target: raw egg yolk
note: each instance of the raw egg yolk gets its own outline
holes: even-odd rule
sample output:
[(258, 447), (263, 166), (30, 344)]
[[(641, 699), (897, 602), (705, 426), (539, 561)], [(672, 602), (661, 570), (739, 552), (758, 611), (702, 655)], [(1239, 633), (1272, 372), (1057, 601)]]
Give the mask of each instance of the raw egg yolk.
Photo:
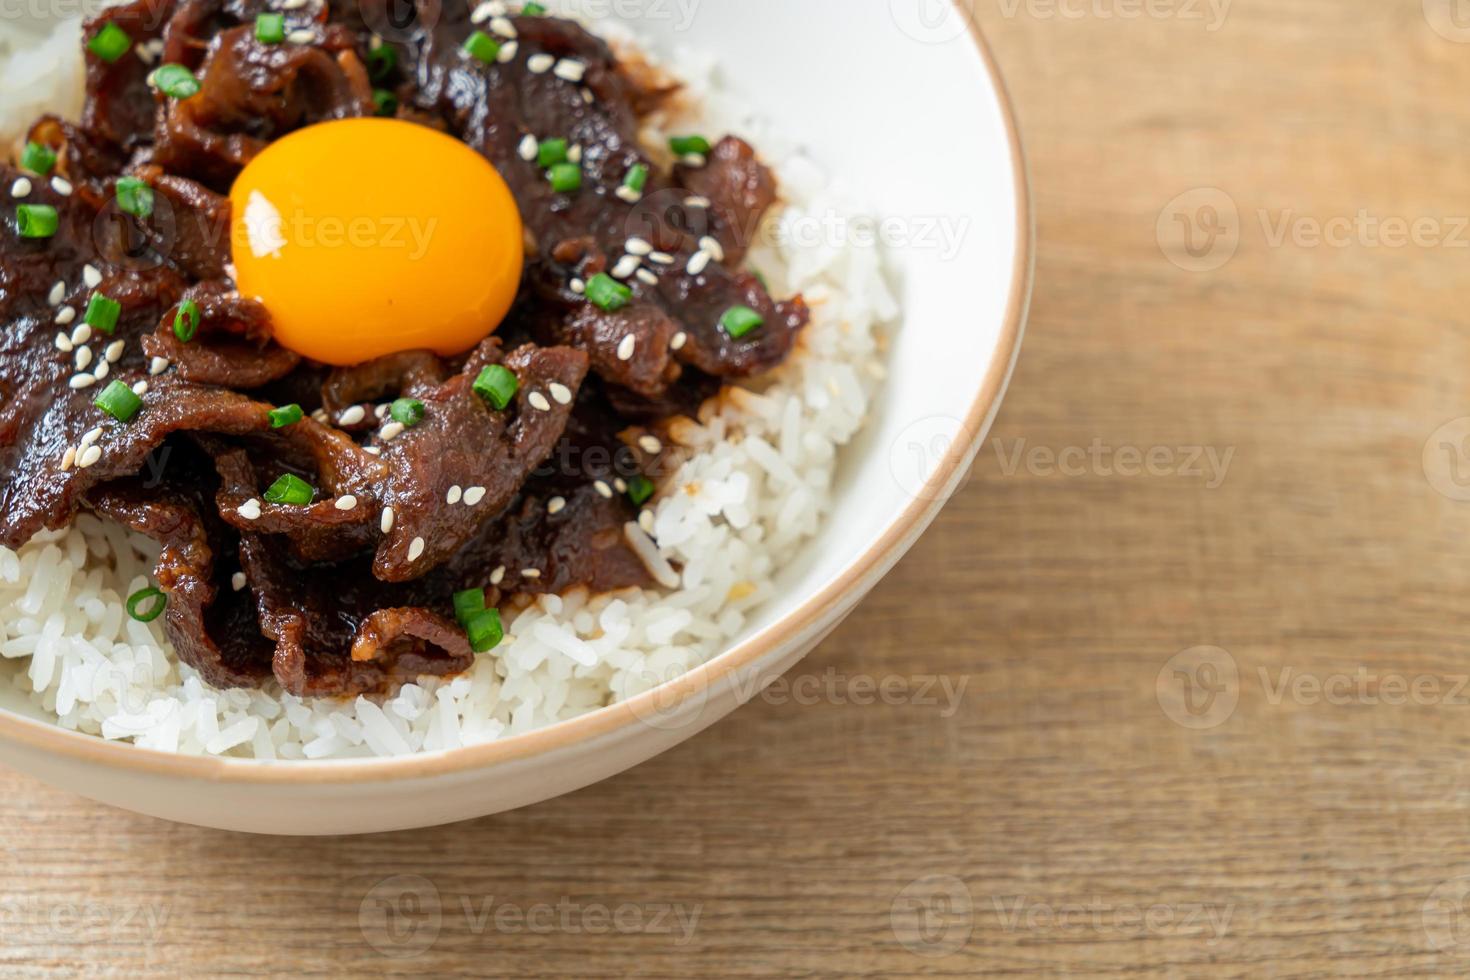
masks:
[(333, 365), (353, 365), (402, 350), (429, 349), (444, 357), (466, 351), (493, 332), (509, 310), (518, 289), (523, 263), (523, 232), (519, 211), (505, 182), (487, 160), (457, 140), (426, 127), (392, 119), (363, 118), (311, 125), (272, 143), (243, 169), (231, 189), (233, 262), (240, 294), (259, 299), (271, 314), (278, 343), (308, 358)]

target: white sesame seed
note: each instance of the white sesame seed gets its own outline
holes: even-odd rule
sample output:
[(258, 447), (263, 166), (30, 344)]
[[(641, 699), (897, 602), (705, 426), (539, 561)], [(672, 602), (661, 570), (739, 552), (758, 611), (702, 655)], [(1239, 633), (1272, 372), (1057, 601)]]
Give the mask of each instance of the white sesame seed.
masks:
[(64, 306), (59, 309), (54, 318), (54, 322), (63, 326), (68, 325), (74, 321), (77, 315), (75, 308), (68, 306)]
[(568, 160), (573, 163), (581, 163), (583, 154), (583, 150), (581, 144), (573, 144), (568, 151)]
[(517, 55), (519, 45), (518, 41), (512, 40), (502, 45), (496, 56), (496, 61), (503, 64), (512, 62)]
[(169, 366), (169, 362), (166, 358), (158, 357), (153, 357), (150, 362), (149, 373), (156, 376), (166, 370)]
[(705, 236), (700, 239), (699, 244), (701, 251), (707, 252), (712, 256), (715, 261), (724, 262), (725, 254), (723, 247), (719, 241), (711, 236)]
[(689, 275), (696, 276), (704, 272), (712, 259), (710, 253), (703, 251), (698, 251), (692, 255), (687, 265), (686, 270)]
[(584, 281), (579, 278), (573, 278), (570, 283), (570, 287), (573, 292), (580, 295), (585, 293), (586, 286)]
[(547, 387), (553, 399), (558, 403), (564, 405), (568, 405), (572, 403), (573, 395), (570, 389), (566, 386), (557, 382), (553, 382)]
[(357, 504), (357, 498), (351, 494), (347, 494), (338, 498), (335, 503), (335, 508), (340, 511), (350, 511), (356, 508)]
[(343, 411), (338, 418), (339, 425), (346, 426), (351, 426), (356, 425), (364, 421), (366, 417), (366, 411), (364, 407), (360, 405), (354, 405)]
[(75, 351), (75, 363), (77, 371), (84, 371), (93, 362), (93, 353), (90, 347), (83, 346)]
[(375, 407), (374, 412), (375, 417), (380, 421), (381, 421), (387, 418), (391, 410), (391, 405), (385, 404), (381, 404)]
[(613, 486), (618, 493), (626, 493), (628, 488), (626, 482), (620, 478), (615, 478), (613, 482)]
[(97, 365), (92, 372), (99, 381), (107, 377), (110, 372), (110, 364), (105, 361), (97, 362)]
[(238, 281), (237, 271), (235, 265), (232, 263), (225, 263), (223, 267), (226, 274), (227, 278), (234, 282)]
[(687, 341), (687, 334), (683, 331), (678, 331), (672, 338), (670, 344), (670, 350), (677, 351), (683, 348)]
[(451, 506), (459, 503), (463, 496), (463, 489), (458, 485), (453, 485), (448, 491), (446, 495), (446, 503)]
[(612, 275), (616, 278), (625, 279), (631, 276), (639, 269), (641, 261), (636, 255), (628, 254), (621, 257), (612, 270)]
[(541, 74), (551, 69), (556, 60), (551, 54), (540, 53), (532, 56), (527, 60), (527, 68), (534, 74)]
[(321, 409), (316, 409), (311, 414), (312, 419), (322, 424), (326, 424), (328, 421), (328, 417), (325, 411)]
[(652, 536), (654, 529), (654, 517), (651, 510), (645, 509), (639, 513), (638, 524), (648, 535)]
[(97, 463), (102, 458), (102, 451), (100, 447), (93, 445), (81, 451), (76, 461), (78, 468), (84, 469), (89, 468)]
[(487, 3), (479, 6), (471, 13), (471, 22), (477, 26), (481, 25), (495, 16), (497, 16), (496, 12), (492, 9), (494, 5)]
[(692, 195), (685, 198), (683, 203), (687, 206), (701, 208), (708, 208), (712, 205), (710, 199), (706, 197), (697, 195)]
[(32, 182), (28, 178), (20, 177), (13, 182), (10, 189), (11, 196), (18, 199), (27, 197), (31, 192), (33, 188)]
[(564, 509), (566, 505), (566, 499), (560, 496), (555, 496), (548, 501), (547, 506), (547, 511), (549, 515), (555, 515)]
[(380, 520), (380, 530), (385, 535), (391, 532), (394, 525), (395, 515), (393, 508), (389, 506), (383, 509)]
[(69, 446), (65, 452), (61, 461), (60, 468), (63, 472), (70, 470), (76, 460), (77, 451), (75, 447)]
[(616, 352), (618, 359), (626, 362), (632, 359), (636, 346), (636, 339), (634, 335), (628, 333), (619, 344)]
[(473, 486), (465, 490), (463, 499), (465, 504), (472, 507), (478, 505), (484, 498), (487, 492), (486, 488), (482, 486)]
[(71, 340), (74, 345), (80, 345), (88, 342), (91, 338), (93, 331), (89, 324), (83, 323), (75, 327), (71, 335)]
[(237, 508), (237, 512), (240, 517), (246, 520), (253, 521), (258, 519), (261, 515), (261, 505), (259, 500), (255, 498), (250, 498)]
[(627, 185), (620, 185), (614, 192), (618, 198), (630, 204), (639, 202), (642, 197), (642, 193)]
[(131, 387), (134, 394), (140, 397), (148, 391), (149, 386), (147, 381), (140, 380)]
[(491, 573), (490, 580), (491, 585), (497, 586), (503, 581), (506, 570), (504, 565), (500, 565)]
[(607, 499), (611, 499), (614, 496), (612, 488), (604, 481), (598, 480), (593, 483), (594, 488), (598, 494)]
[(90, 387), (96, 383), (97, 378), (89, 374), (81, 373), (72, 376), (68, 383), (70, 388), (74, 390), (81, 390)]
[(659, 282), (658, 278), (651, 270), (644, 268), (637, 269), (636, 277), (642, 282), (651, 286), (657, 286)]
[(515, 26), (508, 18), (501, 16), (491, 17), (490, 24), (491, 31), (499, 35), (512, 39), (518, 36)]
[(375, 456), (380, 456), (382, 452), (381, 447), (371, 446), (362, 447), (365, 453)]
[(393, 421), (383, 426), (379, 433), (380, 438), (385, 442), (393, 440), (404, 431), (405, 426), (397, 421)]
[(146, 42), (134, 46), (134, 52), (139, 59), (145, 63), (151, 64), (153, 56), (147, 46)]
[(408, 561), (412, 562), (417, 560), (424, 552), (426, 548), (426, 543), (423, 537), (415, 537), (410, 545), (408, 553)]
[(535, 408), (541, 411), (549, 411), (551, 407), (550, 403), (542, 393), (538, 392), (531, 392), (528, 397), (529, 403)]
[(125, 348), (125, 340), (119, 339), (109, 344), (105, 349), (104, 354), (108, 363), (116, 363), (121, 357)]
[(645, 435), (639, 438), (638, 443), (639, 447), (649, 454), (657, 454), (661, 452), (663, 447), (661, 442), (657, 437), (650, 435)]
[(536, 159), (539, 151), (539, 142), (535, 136), (531, 134), (527, 134), (521, 141), (518, 147), (518, 153), (521, 158), (529, 162)]
[(87, 432), (79, 442), (79, 446), (83, 449), (95, 443), (103, 435), (103, 427), (97, 426)]
[(48, 301), (50, 306), (59, 306), (65, 297), (66, 291), (66, 285), (64, 281), (57, 281), (51, 288), (48, 295)]
[(61, 196), (69, 196), (73, 190), (73, 186), (67, 179), (57, 176), (52, 178), (51, 185), (54, 191)]
[(583, 88), (580, 93), (583, 101), (585, 104), (590, 105), (595, 101), (593, 94), (589, 89)]
[(572, 59), (562, 59), (556, 65), (554, 73), (557, 77), (567, 81), (577, 83), (582, 81), (586, 72), (586, 65), (582, 62)]
[(300, 29), (289, 32), (286, 36), (286, 40), (291, 43), (301, 45), (312, 44), (316, 39), (316, 35), (314, 31), (307, 29)]
[(628, 239), (625, 245), (625, 251), (630, 254), (638, 256), (645, 256), (650, 254), (654, 250), (652, 245), (644, 239), (637, 237), (633, 237)]
[(244, 572), (237, 572), (232, 575), (231, 580), (232, 589), (237, 592), (243, 590), (247, 583), (247, 578)]
[(99, 270), (89, 264), (83, 266), (82, 272), (85, 285), (89, 288), (96, 288), (102, 282), (102, 276)]
[(650, 253), (649, 258), (652, 262), (662, 265), (673, 265), (676, 260), (671, 254), (660, 251)]
[(537, 569), (532, 568), (530, 569), (523, 569), (520, 573), (523, 578), (530, 579), (539, 579), (541, 576), (541, 571)]
[(694, 168), (703, 168), (707, 163), (707, 159), (703, 154), (697, 153), (690, 153), (681, 157), (681, 162), (687, 166)]
[(56, 336), (54, 343), (57, 349), (65, 353), (71, 352), (73, 348), (69, 338), (65, 332), (59, 332)]

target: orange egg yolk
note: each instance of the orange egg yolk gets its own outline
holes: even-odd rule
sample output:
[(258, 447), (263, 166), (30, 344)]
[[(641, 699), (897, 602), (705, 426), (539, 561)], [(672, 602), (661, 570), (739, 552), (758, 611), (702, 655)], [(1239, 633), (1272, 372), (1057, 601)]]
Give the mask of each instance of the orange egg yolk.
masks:
[(333, 365), (352, 365), (404, 350), (429, 349), (445, 357), (467, 351), (495, 330), (514, 301), (523, 268), (523, 224), (508, 186), (489, 162), (464, 144), (432, 129), (399, 120), (373, 118), (335, 121), (306, 127), (273, 143), (243, 169), (232, 187), (232, 251), (239, 293), (259, 299), (271, 313), (277, 342), (307, 358)]

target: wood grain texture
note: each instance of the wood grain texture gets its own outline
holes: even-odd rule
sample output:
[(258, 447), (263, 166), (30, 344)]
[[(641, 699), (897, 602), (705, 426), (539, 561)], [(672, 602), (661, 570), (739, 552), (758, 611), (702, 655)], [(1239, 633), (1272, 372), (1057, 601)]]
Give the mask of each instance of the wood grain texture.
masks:
[[(1015, 95), (1034, 173), (1040, 253), (1033, 315), (1012, 392), (967, 484), (892, 577), (791, 677), (822, 693), (809, 705), (777, 691), (664, 757), (588, 790), (514, 814), (426, 832), (340, 840), (266, 840), (173, 826), (88, 804), (15, 774), (0, 774), (5, 859), (0, 874), (0, 971), (15, 976), (123, 975), (868, 976), (1294, 977), (1463, 975), (1470, 967), (1469, 876), (1470, 638), (1470, 503), (1457, 502), (1464, 433), (1430, 436), (1470, 412), (1465, 136), (1470, 120), (1470, 46), (1436, 34), (1420, 0), (1237, 0), (1213, 23), (1206, 3), (1163, 4), (1174, 16), (1113, 17), (1129, 0), (1074, 0), (1064, 18), (1045, 0), (1008, 0), (975, 9)], [(1360, 214), (1433, 225), (1440, 239), (1397, 246), (1359, 226), (1334, 243), (1314, 243), (1310, 225)], [(1213, 263), (1202, 204), (1237, 211), (1238, 250), (1212, 272), (1179, 267)], [(895, 679), (900, 703), (853, 704), (854, 678)], [(1157, 447), (1152, 474), (1120, 475), (1117, 465)], [(1196, 448), (1216, 453), (1216, 479), (1187, 465)], [(386, 930), (378, 899), (403, 898), (399, 918)], [(1184, 228), (1194, 228), (1197, 257), (1181, 251)]]

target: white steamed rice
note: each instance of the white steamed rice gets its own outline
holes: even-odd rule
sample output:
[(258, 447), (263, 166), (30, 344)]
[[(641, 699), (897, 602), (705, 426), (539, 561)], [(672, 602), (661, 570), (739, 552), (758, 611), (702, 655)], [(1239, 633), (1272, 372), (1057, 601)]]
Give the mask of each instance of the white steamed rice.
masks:
[[(442, 750), (526, 732), (638, 694), (720, 654), (772, 590), (772, 579), (814, 535), (828, 510), (839, 451), (860, 429), (880, 375), (881, 328), (895, 320), (899, 309), (884, 282), (878, 253), (871, 245), (782, 232), (833, 216), (859, 214), (843, 190), (719, 92), (713, 60), (680, 55), (670, 68), (687, 83), (702, 129), (748, 135), (779, 174), (786, 206), (764, 230), (751, 258), (779, 296), (802, 291), (813, 308), (813, 320), (792, 360), (754, 390), (734, 389), (705, 405), (699, 421), (675, 433), (691, 456), (653, 503), (657, 561), (680, 568), (668, 590), (543, 597), (522, 611), (507, 610), (506, 641), (462, 677), (410, 684), (381, 705), (369, 700), (299, 699), (279, 691), (212, 690), (175, 658), (159, 620), (145, 625), (126, 616), (123, 599), (149, 581), (157, 546), (84, 513), (68, 531), (42, 533), (16, 553), (0, 547), (0, 661), (36, 707), (65, 728), (166, 751), (275, 759), (345, 758)], [(73, 20), (42, 45), (1, 26), (0, 133), (13, 140), (37, 113), (57, 105), (74, 112), (80, 81), (78, 27)]]

